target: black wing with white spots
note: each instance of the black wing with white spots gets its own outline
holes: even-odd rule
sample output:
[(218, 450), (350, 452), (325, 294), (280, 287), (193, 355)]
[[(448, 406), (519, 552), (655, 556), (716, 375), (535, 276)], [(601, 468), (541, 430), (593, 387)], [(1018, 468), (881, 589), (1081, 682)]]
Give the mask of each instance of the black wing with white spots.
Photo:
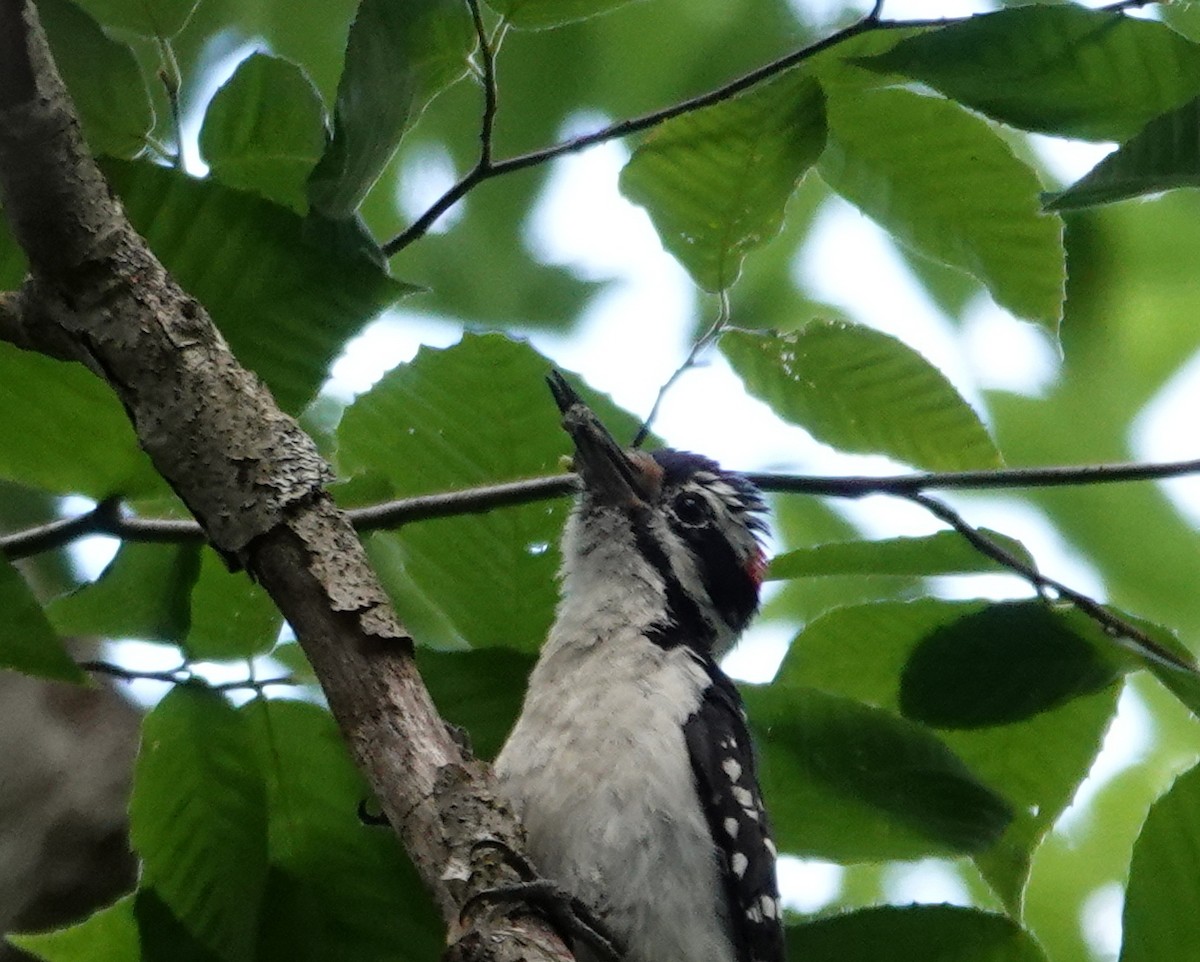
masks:
[(781, 962), (785, 956), (775, 864), (775, 850), (761, 797), (753, 751), (742, 701), (732, 681), (713, 662), (705, 660), (711, 681), (697, 710), (685, 723), (684, 731), (698, 793), (719, 853), (729, 910), (730, 928), (738, 962)]

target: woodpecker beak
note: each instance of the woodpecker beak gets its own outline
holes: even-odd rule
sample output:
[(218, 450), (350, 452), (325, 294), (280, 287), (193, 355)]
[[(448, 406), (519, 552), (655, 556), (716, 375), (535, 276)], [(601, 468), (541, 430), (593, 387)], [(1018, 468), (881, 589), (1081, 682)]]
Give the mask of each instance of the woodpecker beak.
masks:
[(580, 475), (586, 492), (594, 501), (632, 508), (645, 505), (656, 499), (661, 487), (663, 471), (654, 459), (641, 451), (625, 451), (558, 371), (552, 371), (547, 380), (562, 415), (562, 425), (575, 444), (574, 466)]

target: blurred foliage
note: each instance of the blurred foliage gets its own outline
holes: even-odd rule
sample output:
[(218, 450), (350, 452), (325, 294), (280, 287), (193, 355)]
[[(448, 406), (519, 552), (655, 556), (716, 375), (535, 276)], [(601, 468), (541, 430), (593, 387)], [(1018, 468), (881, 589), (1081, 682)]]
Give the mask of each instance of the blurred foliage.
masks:
[[(726, 293), (736, 322), (720, 349), (749, 392), (832, 448), (939, 470), (1131, 459), (1138, 417), (1200, 347), (1194, 307), (1200, 199), (1180, 192), (1144, 203), (1097, 204), (1199, 183), (1200, 4), (1172, 3), (1160, 22), (1048, 2), (961, 20), (860, 29), (735, 97), (717, 98), (629, 139), (621, 182), (701, 288)], [(518, 338), (531, 329), (575, 334), (606, 280), (546, 262), (528, 227), (556, 166), (549, 158), (476, 185), (432, 230), (386, 260), (381, 251), (479, 157), (482, 56), (466, 2), (436, 0), (36, 0), (89, 141), (137, 227), (286, 408), (314, 426), (352, 504), (553, 473), (565, 445), (540, 379), (552, 362)], [(1089, 962), (1106, 956), (1085, 923), (1085, 908), (1129, 881), (1122, 960), (1195, 958), (1199, 884), (1194, 770), (1200, 681), (1048, 599), (940, 601), (930, 577), (996, 571), (955, 534), (866, 540), (831, 501), (777, 496), (775, 584), (762, 617), (796, 636), (774, 682), (745, 689), (782, 850), (848, 865), (825, 919), (789, 919), (796, 958)], [(198, 682), (178, 687), (149, 714), (130, 814), (144, 870), (140, 890), (68, 930), (13, 939), (45, 960), (433, 958), (441, 926), (393, 839), (354, 820), (365, 790), (321, 707), (257, 697), (239, 710)], [(491, 0), (480, 14), (499, 59), (494, 158), (502, 160), (703, 94), (854, 22), (855, 11), (816, 24), (803, 0)], [(561, 500), (415, 524), (369, 537), (371, 559), (421, 646), (419, 665), (440, 708), (490, 758), (516, 715), (533, 655), (553, 616), (556, 542), (567, 508)], [(178, 646), (186, 660), (246, 661), (277, 642), (281, 620), (262, 593), (196, 546), (125, 544), (98, 579), (76, 586), (67, 551), (0, 568), (0, 664), (51, 678), (79, 678), (57, 635), (131, 637)], [(972, 406), (933, 363), (918, 330), (882, 333), (808, 288), (796, 269), (821, 213), (848, 200), (888, 233), (912, 277), (958, 334), (984, 297), (1062, 348), (1061, 371), (1038, 398), (993, 390)], [(46, 521), (60, 496), (117, 497), (170, 517), (179, 512), (105, 386), (87, 371), (0, 345), (0, 517), (9, 531)], [(1200, 634), (1196, 534), (1163, 487), (1146, 483), (1033, 490), (1020, 494), (1095, 571), (1109, 601), (1170, 652)], [(399, 303), (465, 335), (452, 348), (424, 349), (347, 406), (320, 392), (332, 362), (372, 319)], [(1069, 810), (1121, 701), (1148, 732), (1141, 759)], [(1076, 186), (1053, 183), (1022, 131), (1124, 143)], [(920, 893), (892, 884), (898, 865), (928, 857), (962, 885), (964, 907), (904, 905)], [(631, 436), (638, 420), (580, 383), (583, 394), (620, 436)], [(317, 694), (299, 645), (274, 649), (304, 695)], [(24, 257), (1, 235), (0, 282), (18, 285)], [(1017, 559), (1032, 557), (1014, 538), (987, 533)], [(871, 285), (871, 263), (850, 267)]]

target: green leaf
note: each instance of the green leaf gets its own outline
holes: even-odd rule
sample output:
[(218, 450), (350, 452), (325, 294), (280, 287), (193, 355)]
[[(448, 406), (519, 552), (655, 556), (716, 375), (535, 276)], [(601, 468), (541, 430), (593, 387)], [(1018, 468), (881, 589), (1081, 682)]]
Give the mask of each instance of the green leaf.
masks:
[(488, 0), (488, 5), (518, 29), (543, 29), (593, 17), (614, 10), (630, 0)]
[(479, 757), (490, 760), (498, 753), (520, 711), (529, 673), (535, 660), (531, 655), (499, 649), (455, 652), (442, 652), (421, 648), (416, 654), (421, 676), (432, 696), (442, 717), (468, 734), (473, 752)]
[(140, 887), (152, 889), (186, 930), (227, 962), (253, 958), (267, 871), (267, 821), (266, 790), (258, 766), (251, 764), (253, 747), (249, 725), (219, 694), (195, 684), (174, 688), (145, 719), (130, 805), (131, 839), (143, 865)]
[[(347, 409), (338, 431), (339, 474), (382, 472), (390, 478), (399, 497), (554, 473), (570, 447), (544, 379), (552, 365), (529, 346), (500, 335), (468, 335), (457, 345), (445, 350), (423, 348), (411, 363), (397, 367)], [(484, 515), (421, 521), (394, 533), (375, 533), (371, 541), (399, 544), (401, 556), (385, 568), (384, 581), (404, 618), (406, 589), (397, 580), (410, 580), (472, 646), (503, 646), (535, 651), (549, 630), (556, 598), (557, 541), (568, 510), (565, 499), (495, 510)], [(584, 395), (618, 437), (632, 437), (637, 423), (627, 415), (619, 416), (611, 403), (584, 390)], [(454, 642), (452, 638), (434, 639), (441, 647)]]
[(0, 629), (0, 666), (43, 677), (79, 683), (87, 680), (63, 646), (23, 578), (8, 560), (0, 556)]
[(305, 239), (304, 221), (288, 209), (211, 181), (197, 181), (176, 171), (145, 164), (110, 162), (103, 167), (121, 198), (132, 223), (185, 289), (203, 303), (240, 360), (263, 378), (284, 410), (294, 413), (306, 405), (326, 378), (329, 364), (372, 317), (413, 289), (392, 279), (365, 255), (347, 257)]
[(625, 196), (647, 209), (665, 246), (688, 270), (697, 284), (709, 291), (725, 290), (737, 280), (745, 254), (776, 236), (782, 226), (785, 204), (808, 169), (815, 163), (825, 145), (824, 95), (818, 82), (802, 74), (793, 72), (732, 99), (681, 116), (659, 126), (636, 151), (620, 175), (620, 189)]
[(1134, 848), (1123, 916), (1123, 942), (1119, 962), (1152, 962), (1169, 959), (1173, 962), (1193, 962), (1200, 959), (1200, 945), (1196, 938), (1195, 921), (1200, 911), (1200, 887), (1197, 883), (1196, 867), (1200, 862), (1200, 767), (1196, 767), (1179, 777), (1169, 791), (1152, 806)]
[(1001, 459), (980, 419), (939, 371), (904, 343), (873, 329), (840, 322), (815, 321), (787, 334), (729, 331), (721, 336), (720, 347), (752, 395), (766, 401), (781, 418), (805, 428), (817, 439), (847, 452), (880, 453), (930, 470), (953, 470), (999, 466)]
[(133, 52), (127, 45), (109, 38), (91, 16), (66, 0), (38, 0), (37, 9), (56, 63), (79, 113), (88, 144), (94, 154), (131, 157), (142, 152), (155, 120), (145, 81)]
[(934, 727), (967, 729), (1009, 724), (1054, 708), (1075, 698), (1099, 691), (1114, 682), (1130, 664), (1105, 635), (1104, 648), (1073, 630), (1072, 623), (1039, 600), (995, 604), (934, 630), (913, 649), (900, 677), (899, 706), (904, 716)]
[(152, 887), (143, 886), (136, 892), (134, 910), (143, 962), (225, 962), (226, 957), (218, 954), (206, 945), (184, 925), (158, 892)]
[(1011, 150), (987, 123), (950, 102), (897, 89), (870, 90), (826, 86), (830, 141), (818, 167), (822, 176), (831, 187), (879, 223), (900, 242), (933, 259), (972, 274), (984, 284), (999, 305), (1056, 333), (1062, 310), (1065, 274), (1061, 219), (1040, 211), (1038, 178), (1029, 167), (1014, 157)]
[(1155, 116), (1177, 107), (1200, 92), (1200, 48), (1161, 23), (1072, 5), (1026, 7), (966, 18), (902, 42), (884, 54), (859, 61), (862, 66), (917, 79), (967, 106), (1014, 126), (1059, 136), (1091, 140), (1125, 140)]
[(195, 544), (169, 545), (125, 542), (97, 580), (51, 602), (46, 610), (52, 624), (62, 635), (96, 635), (109, 638), (126, 638), (179, 643), (188, 632), (190, 613), (190, 593), (200, 571), (200, 546)]
[(928, 730), (879, 709), (812, 689), (777, 681), (770, 685), (742, 687), (762, 758), (761, 777), (781, 850), (846, 862), (870, 861), (978, 851), (996, 842), (1013, 817), (1006, 799), (979, 781), (959, 758)]
[(171, 38), (182, 30), (201, 0), (76, 0), (79, 6), (86, 10), (104, 26), (132, 32), (148, 37)]
[(223, 660), (246, 658), (268, 651), (276, 644), (284, 618), (268, 594), (243, 572), (230, 572), (215, 551), (205, 549), (201, 555), (199, 575), (191, 592), (189, 627), (181, 646), (190, 660)]
[(259, 52), (244, 60), (230, 79), (216, 93), (208, 105), (198, 143), (213, 176), (228, 186), (246, 189), (283, 204), (302, 214), (307, 213), (306, 180), (325, 147), (325, 114), (320, 95), (300, 66)]
[(293, 641), (278, 644), (270, 653), (270, 657), (281, 664), (296, 681), (303, 683), (316, 684), (315, 672), (299, 644)]
[(10, 934), (5, 937), (12, 944), (46, 962), (89, 962), (100, 958), (107, 962), (141, 962), (138, 932), (133, 913), (133, 894), (122, 897), (112, 905), (95, 912), (80, 922), (62, 929), (32, 934)]
[(270, 868), (261, 916), (257, 958), (309, 962), (348, 958), (360, 962), (396, 962), (397, 958), (436, 959), (444, 948), (444, 930), (415, 870), (391, 832), (364, 827), (356, 811), (369, 792), (348, 758), (341, 735), (327, 712), (308, 703), (255, 699), (238, 712), (250, 735), (253, 751), (242, 762), (264, 772), (270, 805)]
[(350, 218), (381, 173), (403, 137), (433, 97), (467, 72), (467, 59), (477, 42), (468, 8), (459, 0), (362, 0), (348, 38), (345, 67), (337, 90), (333, 136), (308, 182), (308, 196), (313, 208), (332, 220)]
[(1113, 202), (1136, 196), (1178, 188), (1200, 186), (1200, 97), (1152, 121), (1138, 134), (1104, 159), (1081, 179), (1062, 192), (1052, 195), (1045, 207), (1051, 210), (1069, 210)]
[[(845, 575), (919, 577), (946, 575), (1008, 572), (1007, 568), (981, 554), (956, 532), (941, 531), (931, 535), (866, 541), (832, 542), (795, 550), (776, 556), (771, 560), (766, 580), (780, 580), (807, 577)], [(1028, 558), (1028, 553), (1020, 542), (988, 529), (979, 529), (983, 535), (1018, 557)]]
[(109, 386), (79, 364), (62, 362), (0, 342), (0, 409), (6, 413), (0, 420), (0, 477), (59, 494), (81, 493), (98, 500), (114, 495), (146, 494), (163, 490), (163, 483), (139, 445), (124, 410)]
[(864, 909), (842, 915), (786, 927), (786, 940), (790, 957), (808, 962), (938, 962), (1046, 962), (1046, 957), (1035, 939), (1014, 921), (1004, 916), (950, 905), (911, 905), (902, 907), (888, 906)]
[[(1022, 721), (993, 728), (939, 732), (939, 736), (984, 784), (1003, 795), (1011, 803), (1015, 818), (1003, 838), (991, 849), (974, 857), (981, 871), (1011, 911), (1019, 907), (1033, 850), (1066, 806), (1090, 768), (1115, 709), (1118, 685), (1101, 692), (1076, 699)], [(776, 683), (812, 687), (899, 713), (900, 679), (914, 649), (935, 630), (986, 608), (986, 602), (951, 602), (928, 599), (911, 603), (881, 602), (833, 610), (811, 621), (790, 648)], [(809, 824), (808, 831), (841, 831), (837, 826), (826, 829)]]

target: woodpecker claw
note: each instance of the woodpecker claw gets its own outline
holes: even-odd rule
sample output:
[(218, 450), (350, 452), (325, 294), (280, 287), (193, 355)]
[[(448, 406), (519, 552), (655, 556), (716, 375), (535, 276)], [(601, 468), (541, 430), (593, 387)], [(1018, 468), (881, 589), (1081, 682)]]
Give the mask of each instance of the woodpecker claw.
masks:
[(500, 886), (478, 892), (467, 900), (460, 913), (460, 920), (470, 917), (479, 905), (507, 902), (523, 902), (540, 910), (566, 940), (585, 943), (602, 962), (622, 962), (624, 954), (602, 920), (586, 903), (567, 892), (551, 880), (536, 878), (529, 880)]

